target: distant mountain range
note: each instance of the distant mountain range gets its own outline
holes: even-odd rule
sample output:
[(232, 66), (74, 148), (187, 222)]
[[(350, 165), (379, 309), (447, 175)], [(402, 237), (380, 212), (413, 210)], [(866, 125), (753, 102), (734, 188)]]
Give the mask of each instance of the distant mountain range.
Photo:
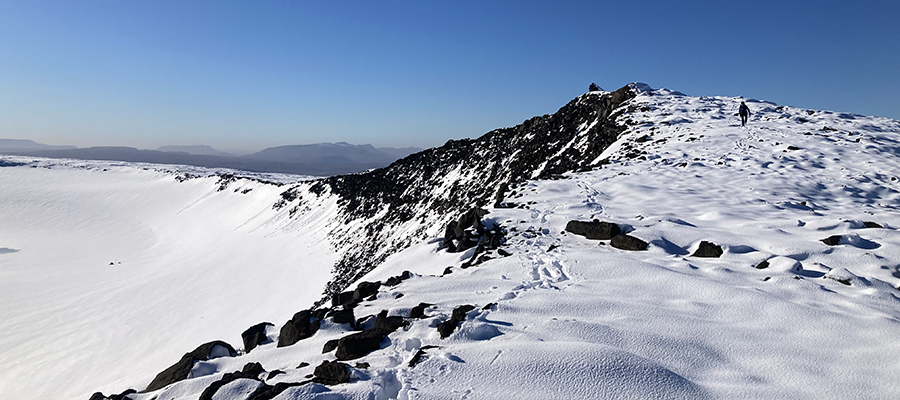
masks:
[(422, 150), (418, 148), (376, 148), (370, 144), (354, 145), (342, 142), (271, 147), (249, 155), (237, 156), (218, 151), (207, 145), (185, 146), (164, 146), (156, 150), (143, 150), (131, 147), (103, 146), (84, 148), (77, 148), (73, 146), (53, 146), (40, 144), (30, 140), (0, 139), (0, 154), (25, 155), (52, 158), (67, 158), (91, 160), (107, 160), (167, 164), (181, 164), (205, 167), (230, 168), (256, 172), (270, 172), (322, 176), (361, 172), (369, 169), (387, 166), (398, 159)]

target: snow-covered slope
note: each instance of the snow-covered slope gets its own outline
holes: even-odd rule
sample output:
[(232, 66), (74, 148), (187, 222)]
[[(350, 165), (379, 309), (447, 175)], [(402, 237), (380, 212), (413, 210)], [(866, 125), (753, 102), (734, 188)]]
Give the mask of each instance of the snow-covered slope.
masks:
[[(94, 390), (144, 384), (194, 342), (215, 339), (240, 340), (240, 331), (258, 321), (259, 315), (282, 319), (319, 298), (336, 257), (327, 246), (320, 246), (324, 234), (315, 228), (316, 218), (329, 219), (329, 208), (303, 221), (289, 221), (290, 226), (310, 224), (312, 229), (287, 228), (271, 206), (282, 187), (230, 175), (203, 177), (212, 171), (187, 167), (172, 171), (160, 170), (158, 166), (102, 162), (42, 160), (5, 156), (0, 161), (0, 280), (0, 399), (88, 398)], [(289, 183), (303, 177), (259, 174), (256, 178)]]
[[(319, 285), (331, 278), (331, 293), (355, 286), (359, 281), (384, 282), (374, 295), (353, 308), (352, 317), (365, 332), (385, 333), (377, 349), (355, 359), (326, 346), (333, 340), (357, 334), (352, 323), (338, 323), (350, 307), (334, 306), (331, 313), (304, 320), (320, 326), (311, 337), (278, 348), (290, 311), (262, 306), (232, 310), (231, 316), (251, 315), (232, 331), (203, 335), (205, 322), (186, 323), (178, 329), (196, 329), (178, 353), (168, 353), (160, 371), (203, 342), (225, 338), (241, 355), (189, 362), (191, 377), (151, 392), (127, 395), (133, 399), (300, 399), (619, 398), (848, 398), (895, 398), (900, 390), (895, 380), (900, 346), (893, 338), (900, 334), (900, 218), (897, 208), (900, 203), (900, 122), (886, 119), (785, 107), (749, 99), (689, 96), (633, 84), (616, 92), (593, 92), (579, 97), (555, 114), (411, 156), (382, 170), (271, 189), (268, 206), (238, 219), (267, 233), (254, 246), (286, 238), (282, 252), (304, 257), (286, 242), (330, 249), (318, 259), (336, 261), (338, 275), (312, 280)], [(502, 246), (475, 255), (481, 262), (469, 267), (476, 249), (454, 254), (440, 248), (447, 222), (474, 205), (489, 210), (482, 223), (506, 233)], [(569, 220), (613, 222), (630, 236), (648, 243), (646, 252), (614, 248), (609, 240), (592, 240), (566, 231)], [(264, 330), (269, 341), (246, 353), (235, 338), (243, 329), (263, 320), (275, 323)], [(122, 353), (158, 359), (160, 351), (137, 337), (108, 341)], [(144, 388), (153, 377), (140, 371), (98, 388), (108, 394)], [(340, 357), (351, 382), (322, 384), (333, 376), (315, 369)], [(230, 304), (238, 292), (208, 285), (195, 287), (195, 293)], [(705, 240), (721, 247), (721, 257), (693, 256)], [(754, 113), (745, 129), (734, 114), (743, 99)], [(260, 271), (260, 281), (278, 285), (282, 268)], [(220, 201), (240, 194), (210, 191), (210, 181), (196, 189)], [(233, 229), (233, 248), (248, 239), (250, 228)], [(455, 315), (463, 321), (445, 338), (439, 333)], [(136, 371), (135, 363), (97, 367), (105, 371)], [(292, 312), (311, 306), (315, 296), (304, 296)], [(260, 282), (248, 295), (274, 294)], [(329, 237), (306, 237), (311, 226)], [(0, 263), (25, 252), (0, 254)], [(283, 256), (246, 249), (269, 259)], [(265, 372), (244, 367), (258, 361)], [(390, 333), (384, 324), (405, 323)], [(463, 305), (474, 306), (467, 312), (453, 311)], [(130, 322), (141, 312), (124, 316)], [(425, 318), (408, 318), (413, 311)]]

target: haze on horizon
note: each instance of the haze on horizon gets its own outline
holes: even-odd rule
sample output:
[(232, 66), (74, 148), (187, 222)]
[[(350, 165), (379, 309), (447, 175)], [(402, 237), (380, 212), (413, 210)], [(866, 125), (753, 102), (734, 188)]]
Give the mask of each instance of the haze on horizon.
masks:
[(894, 19), (900, 12), (900, 3), (889, 1), (872, 1), (850, 5), (840, 1), (806, 2), (646, 2), (608, 5), (585, 1), (557, 4), (549, 2), (456, 2), (451, 4), (343, 2), (339, 4), (288, 2), (68, 2), (54, 0), (41, 2), (0, 2), (0, 96), (0, 138), (28, 139), (49, 145), (124, 146), (152, 149), (167, 145), (209, 145), (220, 151), (249, 152), (273, 146), (327, 142), (370, 143), (379, 147), (432, 147), (453, 139), (478, 136), (496, 128), (515, 125), (533, 116), (551, 113), (595, 83), (610, 91), (637, 80), (695, 95), (745, 96), (789, 105), (900, 119), (900, 54), (896, 51), (900, 30)]

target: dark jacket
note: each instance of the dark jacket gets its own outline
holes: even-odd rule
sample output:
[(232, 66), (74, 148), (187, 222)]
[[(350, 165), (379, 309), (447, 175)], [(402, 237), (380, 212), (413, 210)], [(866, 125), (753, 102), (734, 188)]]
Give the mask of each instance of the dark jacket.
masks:
[(742, 116), (749, 116), (750, 112), (749, 108), (744, 104), (742, 103), (740, 106), (739, 110), (739, 114)]

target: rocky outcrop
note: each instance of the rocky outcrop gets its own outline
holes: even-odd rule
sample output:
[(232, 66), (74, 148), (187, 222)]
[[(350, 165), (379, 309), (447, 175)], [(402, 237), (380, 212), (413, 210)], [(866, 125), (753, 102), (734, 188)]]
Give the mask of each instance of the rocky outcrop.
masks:
[(319, 321), (313, 314), (312, 310), (304, 310), (297, 313), (288, 321), (282, 327), (280, 331), (277, 347), (284, 347), (292, 345), (301, 340), (311, 337), (318, 330), (320, 325)]
[(188, 376), (195, 362), (200, 361), (204, 361), (223, 356), (229, 356), (233, 357), (238, 354), (231, 345), (223, 341), (213, 341), (201, 345), (194, 350), (186, 354), (176, 363), (158, 374), (151, 382), (145, 390), (146, 392), (158, 390), (171, 384), (188, 378)]
[(697, 250), (691, 255), (695, 257), (712, 258), (716, 258), (720, 257), (723, 253), (723, 249), (718, 245), (714, 243), (706, 241), (702, 241), (699, 245)]
[(586, 237), (587, 239), (598, 240), (609, 240), (621, 233), (621, 229), (617, 224), (599, 221), (595, 219), (596, 220), (586, 222), (574, 220), (568, 222), (565, 229), (569, 232)]
[(271, 323), (267, 322), (263, 322), (246, 329), (241, 335), (244, 347), (244, 351), (248, 353), (258, 345), (268, 342), (269, 340), (265, 333), (267, 326), (275, 326)]
[(442, 339), (450, 336), (456, 329), (460, 323), (466, 320), (468, 312), (474, 310), (476, 306), (470, 305), (463, 305), (453, 309), (450, 319), (439, 324), (437, 329)]
[[(501, 203), (509, 184), (535, 179), (548, 179), (567, 172), (600, 167), (600, 155), (627, 127), (617, 121), (628, 109), (622, 105), (635, 96), (635, 91), (627, 86), (613, 92), (593, 91), (576, 98), (553, 114), (534, 117), (517, 126), (494, 130), (476, 139), (452, 140), (441, 146), (410, 155), (386, 167), (359, 174), (336, 176), (310, 182), (299, 183), (285, 191), (290, 194), (278, 207), (289, 207), (294, 218), (313, 208), (305, 204), (325, 196), (339, 206), (337, 222), (329, 228), (333, 246), (341, 256), (333, 270), (333, 279), (325, 289), (326, 299), (342, 291), (385, 260), (390, 255), (435, 233), (432, 227), (436, 225), (447, 227), (453, 221), (458, 226), (460, 214), (478, 207)], [(472, 244), (463, 240), (464, 247)]]
[(626, 234), (620, 234), (613, 237), (610, 243), (612, 247), (623, 250), (632, 251), (643, 251), (647, 249), (648, 243), (642, 240)]

